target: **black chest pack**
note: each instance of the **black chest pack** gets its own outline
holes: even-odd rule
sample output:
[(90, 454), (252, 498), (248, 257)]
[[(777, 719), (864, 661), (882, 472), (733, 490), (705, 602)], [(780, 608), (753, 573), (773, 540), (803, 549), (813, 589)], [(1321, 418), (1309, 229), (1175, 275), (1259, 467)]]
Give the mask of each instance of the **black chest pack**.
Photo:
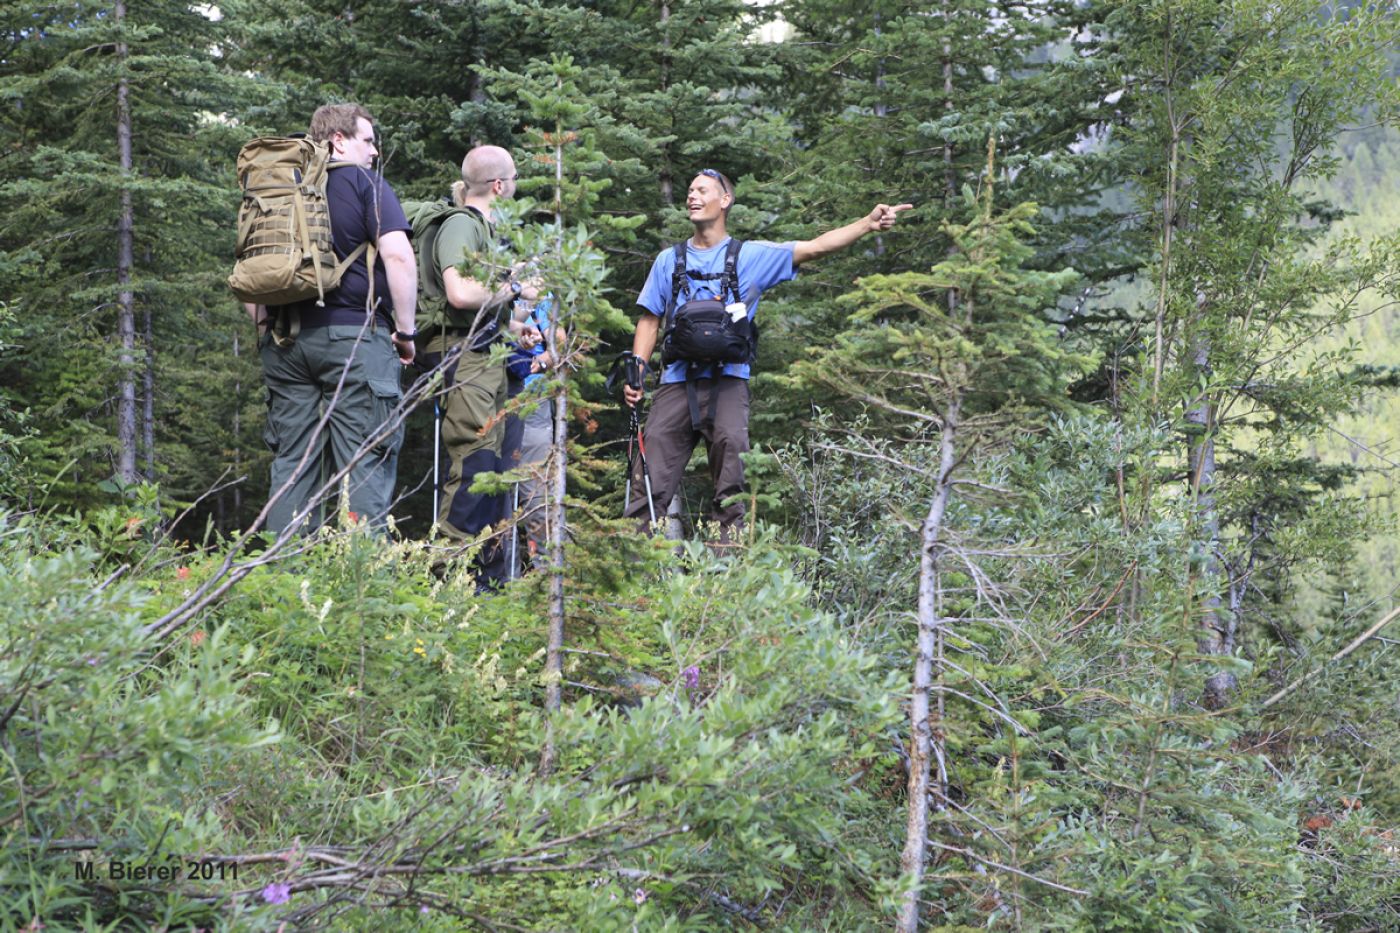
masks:
[[(672, 302), (664, 323), (661, 347), (663, 364), (687, 363), (687, 388), (692, 424), (697, 430), (703, 425), (713, 423), (720, 373), (715, 372), (707, 412), (702, 420), (694, 384), (703, 369), (728, 364), (751, 364), (756, 358), (757, 330), (743, 305), (736, 265), (743, 242), (732, 237), (727, 245), (722, 272), (702, 273), (687, 270), (687, 242), (683, 241), (674, 245), (675, 265), (672, 282)], [(691, 299), (691, 282), (717, 281), (718, 298)]]

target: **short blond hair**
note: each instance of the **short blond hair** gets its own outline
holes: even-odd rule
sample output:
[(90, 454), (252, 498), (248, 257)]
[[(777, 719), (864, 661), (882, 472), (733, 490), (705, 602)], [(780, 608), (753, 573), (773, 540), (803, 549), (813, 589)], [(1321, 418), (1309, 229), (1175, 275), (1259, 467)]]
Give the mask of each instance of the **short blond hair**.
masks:
[(452, 184), (452, 199), (457, 206), (464, 206), (467, 195), (478, 196), (487, 193), (493, 181), (506, 177), (506, 173), (515, 174), (514, 161), (509, 152), (500, 146), (482, 145), (474, 148), (465, 155), (461, 167), (461, 179)]
[(369, 111), (362, 105), (354, 103), (324, 104), (316, 110), (311, 119), (308, 134), (312, 140), (319, 142), (328, 141), (337, 132), (351, 138), (356, 136), (358, 119), (363, 118), (372, 125), (374, 121)]

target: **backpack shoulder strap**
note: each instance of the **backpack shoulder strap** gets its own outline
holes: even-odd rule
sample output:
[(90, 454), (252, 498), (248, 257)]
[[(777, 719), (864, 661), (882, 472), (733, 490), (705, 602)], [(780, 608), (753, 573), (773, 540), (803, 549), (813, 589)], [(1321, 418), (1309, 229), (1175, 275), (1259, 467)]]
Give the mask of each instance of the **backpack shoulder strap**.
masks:
[(738, 302), (742, 301), (737, 271), (737, 263), (743, 242), (737, 238), (731, 237), (726, 252), (721, 290), (728, 288), (733, 297), (733, 301)]
[(684, 239), (673, 246), (675, 262), (672, 278), (671, 298), (661, 324), (661, 332), (664, 336), (668, 330), (678, 308), (682, 302), (681, 297), (684, 292), (688, 292), (688, 285), (686, 279), (686, 261), (687, 243)]
[(675, 259), (672, 280), (671, 308), (680, 305), (683, 291), (688, 292), (688, 285), (686, 277), (687, 267), (687, 242), (683, 240), (673, 245), (673, 251)]
[(485, 220), (475, 208), (454, 206), (446, 198), (434, 201), (412, 203), (406, 210), (411, 225), (415, 251), (418, 255), (419, 287), (428, 298), (441, 299), (444, 294), (436, 256), (438, 235), (445, 222), (457, 216), (467, 216), (473, 218), (475, 222), (485, 226)]

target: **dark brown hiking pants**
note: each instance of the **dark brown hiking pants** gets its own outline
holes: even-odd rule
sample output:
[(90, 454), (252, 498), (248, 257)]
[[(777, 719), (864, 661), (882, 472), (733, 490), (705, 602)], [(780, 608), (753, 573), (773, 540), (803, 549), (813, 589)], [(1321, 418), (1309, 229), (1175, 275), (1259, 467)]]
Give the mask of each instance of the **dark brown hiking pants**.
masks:
[[(725, 530), (742, 522), (746, 506), (739, 495), (744, 489), (744, 471), (740, 455), (749, 450), (748, 425), (750, 398), (749, 381), (733, 377), (721, 377), (712, 413), (710, 407), (713, 380), (703, 379), (693, 382), (703, 423), (699, 430), (694, 427), (685, 383), (664, 384), (656, 391), (643, 431), (656, 517), (663, 518), (699, 439), (705, 438), (714, 490), (713, 516)], [(632, 500), (626, 516), (646, 520), (649, 512), (639, 457), (632, 478)]]

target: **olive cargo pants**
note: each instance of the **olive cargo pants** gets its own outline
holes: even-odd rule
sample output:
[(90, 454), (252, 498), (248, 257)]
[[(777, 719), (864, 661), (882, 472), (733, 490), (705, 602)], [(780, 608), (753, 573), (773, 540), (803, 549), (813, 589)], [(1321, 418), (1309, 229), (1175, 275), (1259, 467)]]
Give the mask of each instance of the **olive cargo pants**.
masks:
[[(268, 529), (281, 532), (333, 472), (350, 462), (368, 441), (371, 447), (348, 472), (349, 509), (377, 526), (382, 525), (391, 505), (403, 432), (402, 423), (387, 431), (383, 428), (401, 401), (400, 363), (386, 328), (365, 329), (355, 325), (336, 325), (302, 329), (293, 345), (282, 349), (267, 335), (260, 341), (260, 353), (268, 399), (268, 422), (263, 436), (273, 454), (270, 496), (287, 487), (268, 513)], [(326, 411), (329, 415), (325, 428), (307, 454), (317, 425)], [(307, 519), (308, 528), (316, 527), (315, 511)], [(330, 491), (331, 502), (339, 490)]]
[[(507, 393), (507, 373), (504, 360), (498, 357), (493, 363), (489, 350), (474, 351), (463, 348), (456, 364), (448, 371), (442, 423), (442, 437), (450, 466), (437, 517), (437, 529), (454, 541), (469, 541), (485, 530), (501, 524), (506, 508), (506, 494), (471, 492), (472, 483), (478, 474), (503, 472), (508, 467), (502, 462), (505, 427), (503, 411)], [(490, 586), (505, 579), (505, 561), (498, 537), (484, 545), (474, 561), (478, 586)], [(429, 343), (429, 353), (444, 353), (457, 340), (439, 335)]]

